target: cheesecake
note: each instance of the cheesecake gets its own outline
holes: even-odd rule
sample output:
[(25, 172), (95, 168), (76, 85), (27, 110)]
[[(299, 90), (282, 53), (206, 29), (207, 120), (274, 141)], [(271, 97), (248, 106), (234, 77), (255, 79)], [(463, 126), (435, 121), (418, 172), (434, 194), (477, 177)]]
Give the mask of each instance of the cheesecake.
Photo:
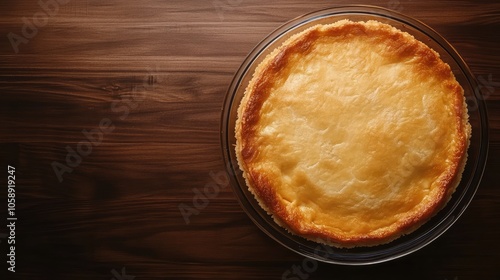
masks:
[(376, 21), (358, 21), (343, 20), (330, 24), (319, 24), (292, 35), (263, 59), (256, 68), (239, 105), (235, 129), (237, 160), (248, 188), (263, 209), (282, 227), (292, 234), (320, 243), (346, 248), (381, 245), (413, 232), (429, 220), (447, 204), (458, 185), (465, 165), (471, 132), (463, 89), (456, 79), (449, 65), (442, 60), (437, 52), (411, 35), (387, 24)]

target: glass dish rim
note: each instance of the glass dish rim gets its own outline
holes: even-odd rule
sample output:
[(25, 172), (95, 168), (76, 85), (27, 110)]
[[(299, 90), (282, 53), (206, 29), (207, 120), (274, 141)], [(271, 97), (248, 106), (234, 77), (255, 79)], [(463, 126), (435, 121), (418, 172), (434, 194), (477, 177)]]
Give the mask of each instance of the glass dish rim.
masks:
[[(225, 96), (221, 116), (220, 128), (221, 146), (225, 166), (230, 178), (231, 185), (236, 194), (239, 204), (254, 223), (264, 232), (283, 246), (303, 256), (311, 258), (328, 263), (347, 265), (366, 265), (384, 262), (396, 259), (415, 252), (431, 243), (448, 230), (458, 219), (467, 208), (474, 196), (479, 186), (486, 165), (488, 150), (488, 128), (486, 107), (481, 97), (477, 83), (468, 66), (452, 45), (438, 33), (421, 21), (392, 10), (376, 6), (364, 5), (341, 5), (308, 13), (293, 19), (281, 25), (270, 33), (256, 45), (246, 57), (235, 74)], [(433, 235), (416, 245), (396, 254), (376, 259), (349, 261), (326, 258), (321, 258), (316, 254), (311, 254), (303, 248), (293, 248), (288, 244), (272, 233), (272, 229), (265, 227), (268, 221), (260, 216), (258, 209), (255, 209), (242, 189), (245, 185), (241, 186), (237, 178), (239, 169), (238, 165), (231, 157), (230, 145), (228, 129), (235, 129), (229, 126), (233, 101), (244, 75), (264, 50), (290, 31), (319, 19), (339, 15), (350, 15), (348, 14), (364, 15), (384, 18), (409, 25), (441, 46), (458, 66), (467, 80), (470, 87), (479, 112), (480, 131), (479, 140), (479, 152), (475, 167), (476, 172), (472, 173), (470, 181), (447, 216), (425, 233)], [(335, 250), (339, 250), (338, 248), (327, 246)], [(437, 232), (433, 232), (437, 228), (441, 230)]]

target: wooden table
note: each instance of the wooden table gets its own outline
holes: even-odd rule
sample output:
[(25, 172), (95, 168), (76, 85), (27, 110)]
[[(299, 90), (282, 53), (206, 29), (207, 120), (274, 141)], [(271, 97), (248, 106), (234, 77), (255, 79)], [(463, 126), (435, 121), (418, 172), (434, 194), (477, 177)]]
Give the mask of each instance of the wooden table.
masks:
[[(15, 235), (16, 273), (8, 272), (7, 255), (9, 251), (6, 226), (0, 227), (0, 260), (7, 279), (128, 279), (270, 279), (282, 279), (283, 274), (295, 266), (301, 266), (304, 258), (283, 247), (259, 230), (240, 207), (231, 188), (224, 188), (206, 203), (199, 201), (199, 211), (191, 215), (187, 224), (178, 205), (193, 205), (193, 197), (224, 170), (219, 138), (219, 127), (222, 104), (229, 83), (248, 52), (265, 36), (286, 21), (303, 14), (332, 6), (350, 4), (351, 1), (251, 1), (244, 0), (178, 1), (146, 1), (42, 0), (41, 5), (34, 1), (3, 1), (0, 5), (0, 142), (1, 169), (14, 166), (16, 175)], [(432, 244), (409, 256), (384, 264), (360, 267), (320, 264), (303, 279), (500, 279), (500, 172), (500, 35), (500, 4), (496, 1), (391, 1), (360, 1), (393, 9), (421, 20), (442, 34), (462, 55), (476, 77), (485, 81), (490, 130), (490, 150), (488, 163), (480, 188), (467, 211), (452, 228)], [(5, 169), (0, 185), (2, 222), (7, 225), (7, 174)]]

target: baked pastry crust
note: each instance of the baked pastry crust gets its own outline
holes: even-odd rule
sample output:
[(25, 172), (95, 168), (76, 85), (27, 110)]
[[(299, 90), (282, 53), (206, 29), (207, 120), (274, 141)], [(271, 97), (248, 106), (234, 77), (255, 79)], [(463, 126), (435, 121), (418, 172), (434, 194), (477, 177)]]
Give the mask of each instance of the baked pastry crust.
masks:
[(465, 164), (471, 131), (462, 87), (457, 82), (449, 66), (441, 60), (436, 52), (409, 34), (377, 21), (357, 22), (343, 20), (333, 24), (313, 26), (291, 37), (271, 53), (258, 65), (241, 102), (236, 123), (236, 155), (248, 187), (260, 204), (278, 224), (295, 234), (311, 240), (339, 247), (373, 246), (389, 242), (418, 228), (444, 207), (459, 183)]

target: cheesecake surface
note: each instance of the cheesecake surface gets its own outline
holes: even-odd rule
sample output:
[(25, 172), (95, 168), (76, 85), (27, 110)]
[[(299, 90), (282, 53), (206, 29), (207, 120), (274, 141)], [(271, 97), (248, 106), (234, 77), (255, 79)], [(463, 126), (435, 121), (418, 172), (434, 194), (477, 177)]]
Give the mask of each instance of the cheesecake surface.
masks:
[(409, 34), (389, 25), (375, 21), (357, 22), (343, 20), (332, 24), (313, 26), (288, 38), (257, 66), (239, 107), (235, 130), (237, 158), (248, 188), (262, 207), (273, 217), (274, 221), (292, 233), (310, 240), (339, 247), (373, 246), (389, 242), (420, 227), (446, 205), (459, 183), (467, 157), (467, 151), (471, 132), (463, 90), (449, 67), (436, 52)]

